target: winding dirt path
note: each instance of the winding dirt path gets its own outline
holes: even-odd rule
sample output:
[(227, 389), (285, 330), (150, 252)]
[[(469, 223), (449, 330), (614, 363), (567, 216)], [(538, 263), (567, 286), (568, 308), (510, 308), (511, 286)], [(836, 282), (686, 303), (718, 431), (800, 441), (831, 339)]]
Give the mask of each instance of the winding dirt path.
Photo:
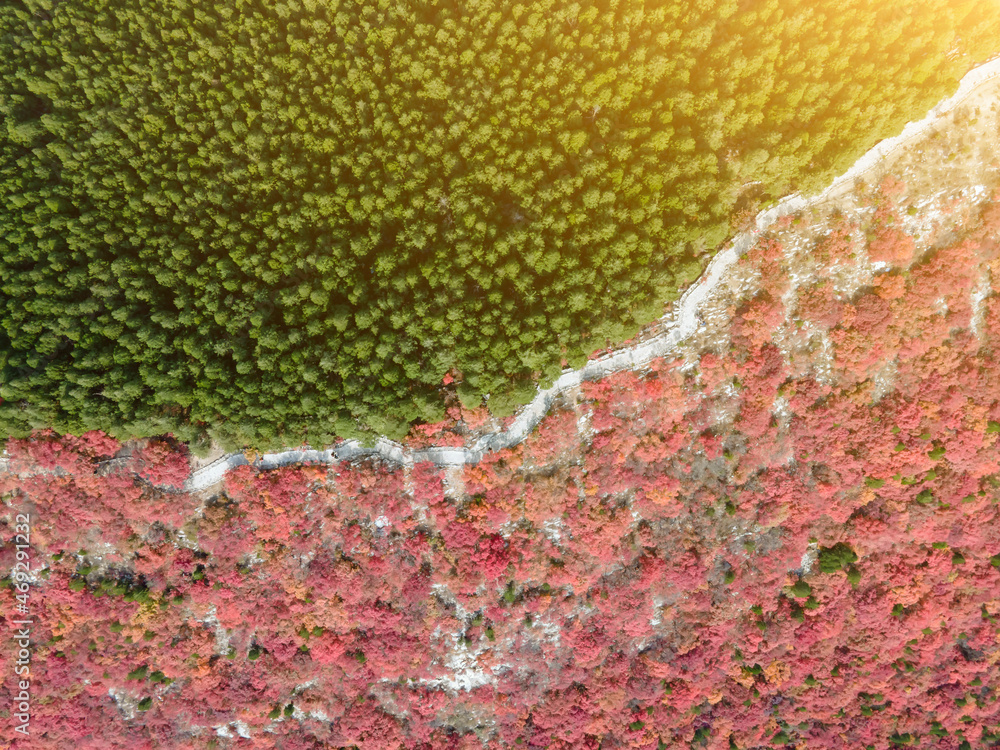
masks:
[[(640, 368), (655, 359), (669, 354), (698, 327), (698, 311), (723, 278), (726, 271), (780, 218), (825, 201), (847, 188), (890, 155), (927, 133), (941, 116), (955, 109), (987, 82), (1000, 76), (1000, 57), (972, 69), (961, 81), (957, 93), (937, 104), (922, 120), (909, 123), (899, 135), (879, 142), (821, 193), (808, 199), (794, 194), (756, 216), (756, 228), (736, 236), (712, 260), (698, 281), (687, 290), (676, 304), (673, 322), (664, 322), (664, 330), (650, 339), (591, 361), (579, 370), (566, 371), (549, 389), (541, 391), (519, 412), (509, 429), (480, 437), (471, 447), (433, 447), (414, 451), (382, 437), (374, 447), (365, 447), (356, 441), (346, 441), (331, 450), (294, 449), (267, 454), (253, 463), (253, 467), (265, 470), (303, 462), (328, 463), (374, 455), (404, 465), (428, 461), (443, 467), (455, 467), (478, 462), (486, 452), (509, 448), (524, 440), (547, 413), (558, 396), (588, 380), (596, 380), (616, 372)], [(220, 482), (230, 469), (250, 463), (241, 453), (224, 456), (193, 472), (186, 485), (188, 491), (204, 490)]]

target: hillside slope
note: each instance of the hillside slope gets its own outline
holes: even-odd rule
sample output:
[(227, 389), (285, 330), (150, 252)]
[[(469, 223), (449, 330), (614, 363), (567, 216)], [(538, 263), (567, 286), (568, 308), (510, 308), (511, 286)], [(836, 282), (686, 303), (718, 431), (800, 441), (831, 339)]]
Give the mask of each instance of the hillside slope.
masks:
[[(669, 356), (566, 392), (526, 440), (461, 468), (360, 461), (259, 471), (247, 465), (232, 470), (218, 492), (184, 492), (189, 457), (184, 447), (162, 440), (122, 445), (96, 432), (75, 439), (46, 432), (8, 443), (9, 471), (0, 475), (9, 531), (18, 513), (31, 515), (31, 575), (13, 575), (0, 590), (0, 608), (14, 613), (21, 583), (28, 591), (32, 628), (32, 739), (14, 748), (244, 747), (305, 750), (431, 748), (859, 748), (926, 747), (988, 750), (1000, 741), (997, 706), (1000, 619), (1000, 296), (994, 289), (1000, 265), (1000, 99), (969, 101), (854, 187), (775, 223), (751, 245), (700, 308), (704, 324)], [(441, 441), (463, 430), (454, 419), (421, 438)], [(14, 642), (0, 644), (0, 667), (12, 667)], [(4, 568), (14, 569), (14, 546), (0, 550)], [(0, 700), (13, 703), (10, 681), (0, 684)], [(458, 417), (485, 417), (455, 404)]]

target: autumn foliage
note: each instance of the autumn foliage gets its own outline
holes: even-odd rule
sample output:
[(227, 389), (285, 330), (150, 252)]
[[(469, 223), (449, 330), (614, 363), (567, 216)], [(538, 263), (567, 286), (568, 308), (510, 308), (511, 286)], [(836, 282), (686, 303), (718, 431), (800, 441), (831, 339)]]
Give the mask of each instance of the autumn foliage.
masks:
[[(991, 748), (1000, 741), (997, 699), (1000, 619), (1000, 302), (991, 294), (977, 308), (970, 291), (995, 258), (1000, 211), (992, 203), (965, 236), (922, 254), (894, 234), (893, 184), (887, 182), (870, 227), (845, 228), (821, 241), (815, 256), (824, 269), (850, 261), (854, 233), (868, 237), (867, 253), (879, 264), (873, 284), (843, 297), (824, 273), (792, 290), (778, 241), (766, 237), (749, 260), (772, 267), (734, 316), (730, 348), (703, 352), (695, 367), (669, 361), (588, 383), (553, 410), (526, 442), (459, 470), (362, 462), (261, 471), (242, 466), (212, 491), (193, 495), (180, 489), (189, 467), (186, 448), (165, 439), (132, 449), (93, 432), (77, 438), (46, 433), (8, 442), (10, 469), (3, 475), (5, 544), (13, 539), (15, 513), (31, 513), (32, 738), (16, 739), (6, 714), (4, 736), (13, 748), (228, 748), (416, 750), (435, 748), (877, 748)], [(826, 336), (829, 358), (797, 361), (787, 349)], [(18, 590), (9, 576), (0, 594), (0, 612), (11, 620)], [(10, 677), (14, 657), (8, 638), (0, 651), (0, 671)], [(0, 704), (10, 706), (15, 684), (8, 678), (0, 689)], [(3, 570), (13, 569), (13, 547), (6, 544)]]

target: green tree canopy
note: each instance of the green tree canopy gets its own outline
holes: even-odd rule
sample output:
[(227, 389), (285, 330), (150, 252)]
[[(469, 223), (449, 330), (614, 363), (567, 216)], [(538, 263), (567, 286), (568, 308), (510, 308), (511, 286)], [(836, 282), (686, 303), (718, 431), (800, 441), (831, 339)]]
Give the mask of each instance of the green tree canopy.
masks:
[(949, 92), (971, 63), (989, 55), (1000, 36), (999, 3), (949, 0), (765, 0), (692, 0), (526, 3), (491, 0), (353, 1), (7, 0), (0, 2), (0, 382), (0, 429), (15, 435), (43, 425), (69, 432), (98, 428), (119, 435), (171, 431), (190, 438), (207, 427), (229, 445), (346, 435), (361, 425), (396, 435), (410, 421), (440, 417), (439, 383), (450, 368), (461, 372), (465, 391), (521, 400), (563, 365), (633, 333), (700, 272), (702, 256), (730, 234), (731, 214), (752, 195), (763, 202), (794, 190), (815, 190), (864, 151)]

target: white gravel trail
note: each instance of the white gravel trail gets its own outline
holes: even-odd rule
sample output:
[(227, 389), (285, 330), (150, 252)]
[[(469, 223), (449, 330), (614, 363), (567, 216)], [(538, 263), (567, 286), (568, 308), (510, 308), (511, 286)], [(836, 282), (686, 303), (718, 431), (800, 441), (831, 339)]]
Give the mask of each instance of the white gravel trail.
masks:
[[(670, 353), (698, 327), (697, 312), (722, 279), (725, 273), (756, 241), (779, 218), (821, 203), (838, 190), (862, 176), (891, 154), (926, 133), (941, 116), (955, 109), (981, 86), (1000, 75), (1000, 57), (974, 68), (964, 76), (955, 94), (939, 103), (921, 120), (908, 123), (899, 135), (879, 142), (819, 195), (807, 198), (797, 194), (789, 196), (757, 216), (755, 228), (732, 239), (712, 260), (703, 274), (682, 296), (676, 304), (674, 318), (661, 333), (643, 342), (590, 361), (581, 369), (564, 372), (552, 387), (539, 392), (531, 402), (521, 409), (511, 426), (506, 430), (481, 437), (469, 448), (439, 447), (411, 450), (383, 437), (370, 449), (355, 441), (347, 441), (327, 450), (294, 449), (265, 455), (253, 463), (254, 467), (264, 470), (305, 462), (327, 463), (374, 455), (404, 465), (428, 461), (440, 466), (458, 466), (478, 462), (485, 452), (501, 450), (518, 444), (534, 429), (560, 394), (577, 387), (585, 380), (597, 380), (615, 372), (639, 368)], [(188, 491), (203, 490), (219, 482), (230, 469), (250, 463), (239, 453), (225, 456), (194, 472), (185, 486)]]

